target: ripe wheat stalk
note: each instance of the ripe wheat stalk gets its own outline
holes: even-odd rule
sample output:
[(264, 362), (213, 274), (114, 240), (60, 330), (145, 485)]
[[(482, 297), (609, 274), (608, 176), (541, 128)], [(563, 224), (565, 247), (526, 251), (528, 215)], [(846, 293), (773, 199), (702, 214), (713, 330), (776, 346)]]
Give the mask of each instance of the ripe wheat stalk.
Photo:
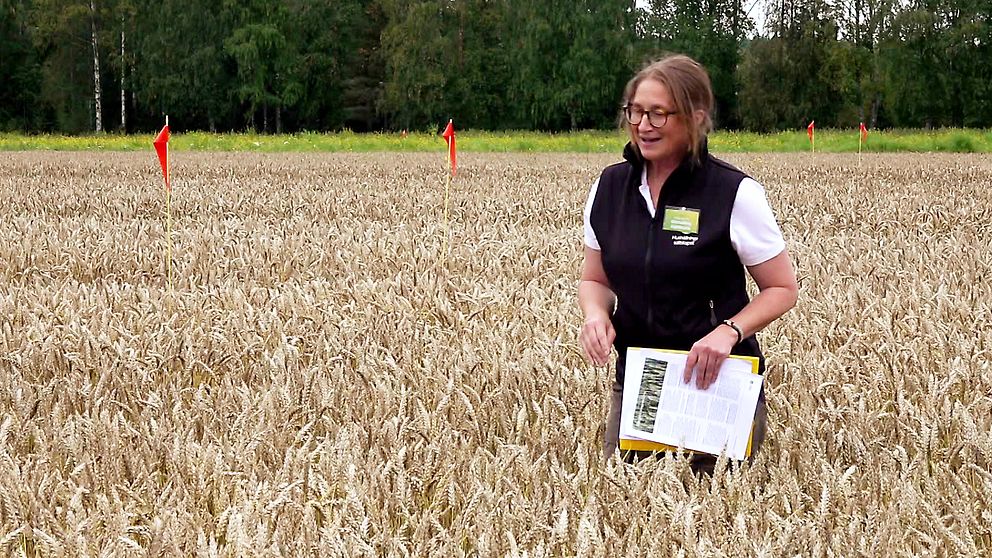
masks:
[(869, 155), (861, 166), (849, 155), (755, 155), (730, 157), (764, 184), (798, 266), (802, 292), (798, 307), (761, 334), (769, 362), (769, 438), (756, 461), (743, 467), (721, 462), (713, 478), (694, 478), (682, 458), (600, 465), (598, 450), (611, 371), (589, 367), (577, 346), (581, 210), (588, 187), (610, 156), (463, 155), (452, 193), (450, 255), (441, 262), (444, 160), (434, 155), (277, 155), (175, 154), (174, 286), (165, 285), (163, 193), (150, 154), (12, 153), (0, 159), (0, 542), (3, 554), (37, 556), (145, 555), (150, 556), (711, 556), (978, 555), (992, 551), (992, 380), (990, 375), (992, 268), (992, 161), (987, 156)]

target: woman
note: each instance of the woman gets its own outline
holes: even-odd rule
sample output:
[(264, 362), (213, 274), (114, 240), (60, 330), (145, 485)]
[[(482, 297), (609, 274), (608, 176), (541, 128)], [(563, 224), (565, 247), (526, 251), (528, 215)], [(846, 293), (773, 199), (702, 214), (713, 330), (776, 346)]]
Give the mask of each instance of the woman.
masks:
[[(678, 54), (653, 62), (634, 76), (625, 87), (623, 114), (630, 140), (623, 152), (624, 162), (607, 167), (590, 191), (584, 214), (584, 263), (577, 296), (585, 319), (579, 338), (585, 354), (597, 366), (607, 365), (612, 345), (619, 352), (604, 445), (606, 460), (617, 450), (626, 350), (632, 346), (690, 351), (682, 378), (704, 390), (715, 381), (721, 364), (730, 353), (758, 357), (762, 374), (765, 362), (754, 334), (795, 305), (798, 288), (789, 254), (761, 186), (743, 172), (708, 154), (706, 137), (712, 126), (713, 95), (707, 71), (692, 59)], [(762, 392), (756, 414), (753, 446), (756, 450), (764, 436), (765, 405)], [(696, 454), (692, 459), (695, 470), (710, 469), (716, 458)], [(745, 269), (761, 290), (751, 301), (746, 289)]]

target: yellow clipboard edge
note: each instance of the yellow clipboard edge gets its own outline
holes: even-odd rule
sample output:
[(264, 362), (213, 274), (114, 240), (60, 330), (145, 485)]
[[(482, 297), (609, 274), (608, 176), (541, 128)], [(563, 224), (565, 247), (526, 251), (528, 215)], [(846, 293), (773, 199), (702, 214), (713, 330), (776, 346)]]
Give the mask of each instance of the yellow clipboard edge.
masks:
[[(619, 442), (619, 450), (632, 451), (671, 452), (679, 451), (677, 447), (652, 441), (637, 439), (633, 439), (620, 437)], [(759, 360), (757, 357), (740, 355), (729, 355), (728, 358), (732, 358), (750, 362), (752, 367), (752, 373), (759, 374)], [(750, 457), (751, 453), (753, 437), (753, 423), (752, 430), (745, 453), (746, 457)], [(680, 354), (688, 354), (690, 351), (678, 350), (670, 350), (664, 349), (665, 352)], [(632, 349), (637, 350), (659, 350), (640, 347), (629, 347), (628, 350)], [(691, 450), (684, 450), (690, 454), (698, 453)]]

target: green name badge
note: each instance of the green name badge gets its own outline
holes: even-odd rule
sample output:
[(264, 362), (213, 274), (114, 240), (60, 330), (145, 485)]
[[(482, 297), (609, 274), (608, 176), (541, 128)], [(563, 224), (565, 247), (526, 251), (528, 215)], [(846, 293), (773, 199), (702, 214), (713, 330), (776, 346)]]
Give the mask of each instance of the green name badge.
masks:
[(699, 217), (700, 211), (696, 209), (666, 206), (664, 215), (663, 226), (663, 230), (689, 234), (698, 234)]

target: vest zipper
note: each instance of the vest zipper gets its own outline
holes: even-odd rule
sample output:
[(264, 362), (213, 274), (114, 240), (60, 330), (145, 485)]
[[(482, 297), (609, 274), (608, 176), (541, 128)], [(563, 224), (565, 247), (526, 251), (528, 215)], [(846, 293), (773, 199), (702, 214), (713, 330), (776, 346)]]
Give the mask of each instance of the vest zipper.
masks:
[(712, 299), (708, 301), (709, 305), (711, 326), (715, 327), (719, 324), (715, 313), (714, 305), (714, 301)]
[(648, 329), (653, 332), (654, 328), (652, 291), (651, 286), (651, 267), (653, 258), (653, 254), (655, 230), (655, 217), (653, 217), (649, 223), (649, 228), (647, 240), (647, 250), (645, 256), (645, 283), (646, 301), (648, 309), (647, 314)]

